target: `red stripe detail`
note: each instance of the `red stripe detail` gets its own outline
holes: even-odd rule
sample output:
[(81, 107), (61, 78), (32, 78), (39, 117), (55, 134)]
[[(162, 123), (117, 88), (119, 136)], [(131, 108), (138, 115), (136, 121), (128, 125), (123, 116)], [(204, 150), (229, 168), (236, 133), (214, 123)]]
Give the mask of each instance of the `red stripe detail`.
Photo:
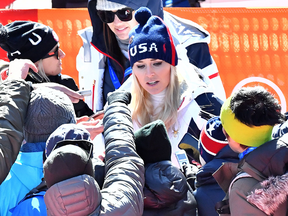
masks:
[(179, 110), (183, 103), (184, 103), (185, 97), (184, 97), (180, 105), (177, 110)]
[(125, 71), (121, 64), (116, 60), (112, 57), (106, 53), (103, 52), (99, 49), (91, 42), (89, 43), (99, 52), (109, 58), (110, 58), (116, 62), (121, 68), (123, 72), (123, 78), (121, 84), (123, 84), (124, 80), (125, 76), (124, 78), (125, 72)]
[(229, 143), (225, 142), (222, 143), (218, 141), (218, 142), (214, 139), (203, 129), (200, 135), (201, 142), (204, 148), (210, 152), (216, 154), (224, 147)]
[(169, 26), (166, 26), (167, 25), (163, 22), (164, 23), (167, 29), (168, 34), (170, 39), (170, 41), (172, 52), (172, 65), (175, 66), (176, 62), (175, 60), (176, 56), (176, 52), (174, 43), (172, 37), (172, 36), (168, 27)]
[(218, 76), (219, 76), (219, 72), (215, 73), (209, 76), (209, 79), (212, 79)]
[(166, 24), (161, 18), (157, 16), (162, 22), (166, 27), (168, 35), (169, 35), (170, 43), (172, 51), (172, 63), (171, 65), (175, 66), (176, 62), (175, 60), (176, 54), (175, 46), (173, 40), (173, 39), (168, 26)]
[(8, 75), (7, 77), (7, 71), (8, 69), (4, 70), (1, 72), (1, 78), (3, 82), (6, 78), (7, 80)]
[(92, 109), (95, 113), (96, 111), (94, 109), (94, 102), (95, 90), (95, 85), (96, 87), (95, 83), (96, 85), (96, 80), (93, 81), (92, 92)]

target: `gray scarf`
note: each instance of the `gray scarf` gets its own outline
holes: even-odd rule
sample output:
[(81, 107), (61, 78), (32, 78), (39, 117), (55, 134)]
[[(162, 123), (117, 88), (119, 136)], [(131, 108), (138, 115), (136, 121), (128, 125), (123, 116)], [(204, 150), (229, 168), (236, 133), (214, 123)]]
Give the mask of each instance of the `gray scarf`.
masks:
[(128, 52), (129, 38), (125, 40), (120, 40), (116, 35), (117, 42), (118, 40), (118, 44), (120, 48), (120, 49), (125, 51)]

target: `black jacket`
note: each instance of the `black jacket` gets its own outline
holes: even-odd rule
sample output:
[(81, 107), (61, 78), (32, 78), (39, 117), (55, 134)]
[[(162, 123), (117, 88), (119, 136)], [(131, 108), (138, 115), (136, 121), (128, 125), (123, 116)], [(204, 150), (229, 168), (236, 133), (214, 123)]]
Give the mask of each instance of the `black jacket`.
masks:
[[(49, 76), (50, 81), (53, 82), (64, 85), (65, 86), (75, 91), (78, 91), (79, 89), (75, 82), (73, 78), (67, 75), (63, 75), (59, 74), (60, 75), (53, 76)], [(73, 103), (74, 108), (76, 116), (77, 117), (86, 116), (84, 115), (88, 116), (92, 115), (94, 113), (83, 100), (79, 100), (79, 102), (77, 103)]]
[(172, 165), (171, 161), (166, 160), (155, 163), (152, 163), (145, 165), (145, 172), (144, 203), (144, 211), (143, 216), (185, 216), (196, 216), (196, 208), (197, 204), (192, 191), (186, 180), (186, 178), (178, 168)]

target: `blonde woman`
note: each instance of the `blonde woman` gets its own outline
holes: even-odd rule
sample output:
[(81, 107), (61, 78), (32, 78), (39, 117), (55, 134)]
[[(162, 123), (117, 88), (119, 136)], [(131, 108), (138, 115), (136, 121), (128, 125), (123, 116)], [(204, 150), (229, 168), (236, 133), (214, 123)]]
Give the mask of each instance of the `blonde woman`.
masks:
[(148, 8), (141, 8), (135, 13), (135, 17), (139, 25), (130, 32), (129, 50), (130, 62), (133, 71), (132, 94), (132, 100), (131, 105), (134, 128), (136, 130), (144, 125), (157, 119), (161, 119), (165, 124), (172, 146), (172, 153), (171, 157), (173, 164), (179, 167), (175, 154), (179, 149), (178, 144), (187, 132), (198, 138), (205, 121), (200, 115), (200, 110), (215, 115), (219, 115), (222, 101), (215, 96), (207, 87), (205, 83), (199, 78), (200, 74), (194, 66), (178, 59), (175, 46), (173, 42), (171, 34), (162, 19), (152, 15)]

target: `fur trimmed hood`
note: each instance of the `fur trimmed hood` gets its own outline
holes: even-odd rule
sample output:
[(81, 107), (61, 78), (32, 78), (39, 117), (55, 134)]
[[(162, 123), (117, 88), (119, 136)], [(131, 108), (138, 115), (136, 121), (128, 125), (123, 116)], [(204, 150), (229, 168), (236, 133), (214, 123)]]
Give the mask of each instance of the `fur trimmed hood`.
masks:
[(288, 190), (288, 172), (283, 175), (274, 177), (274, 176), (270, 177), (262, 182), (261, 183), (262, 188), (254, 190), (247, 198), (247, 201), (256, 206), (268, 215), (272, 215), (278, 209), (279, 205), (283, 203), (287, 200)]

